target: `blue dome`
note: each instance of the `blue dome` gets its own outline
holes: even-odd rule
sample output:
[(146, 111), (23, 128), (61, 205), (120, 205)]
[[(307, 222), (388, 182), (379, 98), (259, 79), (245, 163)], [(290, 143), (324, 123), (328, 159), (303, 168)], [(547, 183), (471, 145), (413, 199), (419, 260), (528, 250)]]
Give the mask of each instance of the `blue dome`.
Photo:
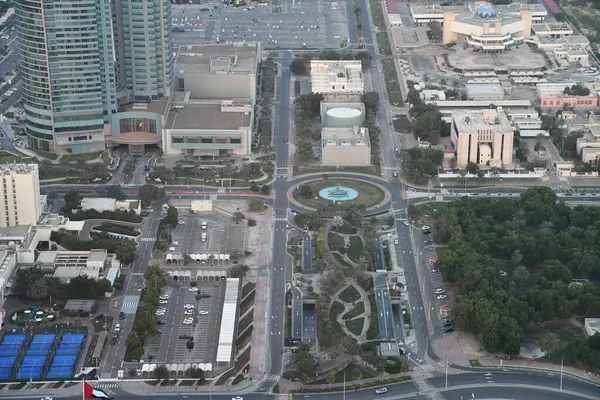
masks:
[(494, 8), (490, 6), (482, 6), (478, 8), (476, 12), (477, 16), (481, 17), (482, 18), (492, 18), (496, 17), (496, 13)]

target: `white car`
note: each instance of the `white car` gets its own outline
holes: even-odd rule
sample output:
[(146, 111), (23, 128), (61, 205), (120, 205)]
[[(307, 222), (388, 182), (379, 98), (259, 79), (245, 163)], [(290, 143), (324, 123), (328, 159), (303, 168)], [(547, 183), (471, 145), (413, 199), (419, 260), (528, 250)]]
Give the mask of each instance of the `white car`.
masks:
[(160, 299), (159, 304), (168, 304), (168, 301), (166, 300), (161, 300)]
[(185, 320), (181, 322), (184, 323), (182, 324), (189, 325), (193, 323), (193, 321), (189, 320)]
[(375, 393), (378, 394), (383, 394), (387, 393), (387, 388), (379, 388), (375, 390)]
[(194, 287), (190, 287), (188, 290), (188, 291), (193, 292), (197, 292), (198, 290), (198, 289)]
[(164, 316), (165, 314), (166, 313), (162, 312), (157, 311), (155, 314), (157, 316)]
[(203, 310), (202, 310), (198, 312), (200, 313), (198, 314), (203, 315), (209, 315), (209, 311)]
[(193, 315), (193, 311), (189, 310), (185, 310), (187, 311), (184, 311), (184, 315)]
[(445, 292), (446, 291), (442, 288), (438, 288), (434, 290), (435, 294), (440, 295), (444, 294)]
[(158, 298), (161, 300), (167, 300), (171, 297), (167, 295), (166, 295), (162, 295)]
[(41, 398), (41, 400), (53, 400), (53, 398), (48, 396)]
[(394, 239), (394, 244), (397, 245), (399, 244), (399, 240), (398, 239)]
[(194, 309), (195, 307), (194, 305), (190, 304), (186, 304), (185, 303), (184, 308), (189, 309)]
[(235, 396), (237, 397), (233, 397), (232, 400), (243, 400), (243, 397), (239, 396)]
[(438, 300), (442, 300), (447, 298), (447, 296), (445, 295), (439, 295), (436, 297)]

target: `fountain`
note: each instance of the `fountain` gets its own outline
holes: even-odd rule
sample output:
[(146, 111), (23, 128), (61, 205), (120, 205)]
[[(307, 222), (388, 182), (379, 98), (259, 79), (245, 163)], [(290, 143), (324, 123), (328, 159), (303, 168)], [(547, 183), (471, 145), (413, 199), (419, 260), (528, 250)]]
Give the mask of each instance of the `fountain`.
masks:
[(334, 187), (330, 187), (324, 188), (319, 191), (319, 196), (327, 200), (334, 201), (345, 201), (355, 199), (359, 194), (357, 190), (347, 187), (341, 186), (338, 182), (338, 185)]

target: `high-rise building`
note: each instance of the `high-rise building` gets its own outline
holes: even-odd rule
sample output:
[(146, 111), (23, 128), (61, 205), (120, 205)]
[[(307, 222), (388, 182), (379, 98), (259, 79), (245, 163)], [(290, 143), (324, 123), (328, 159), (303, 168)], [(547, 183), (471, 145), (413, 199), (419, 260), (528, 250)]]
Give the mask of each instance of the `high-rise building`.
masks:
[(2, 164), (0, 167), (0, 228), (3, 228), (20, 225), (33, 225), (37, 223), (42, 211), (40, 195), (39, 173), (37, 164)]
[(110, 134), (112, 116), (118, 111), (119, 103), (150, 100), (168, 96), (173, 74), (172, 63), (170, 0), (16, 0), (16, 11), (20, 45), (26, 130), (31, 148), (53, 153), (84, 153), (105, 150), (105, 136)]
[(137, 102), (143, 101), (147, 102), (169, 96), (173, 77), (173, 57), (171, 4), (170, 0), (112, 0), (114, 36), (117, 50), (117, 71), (119, 96)]

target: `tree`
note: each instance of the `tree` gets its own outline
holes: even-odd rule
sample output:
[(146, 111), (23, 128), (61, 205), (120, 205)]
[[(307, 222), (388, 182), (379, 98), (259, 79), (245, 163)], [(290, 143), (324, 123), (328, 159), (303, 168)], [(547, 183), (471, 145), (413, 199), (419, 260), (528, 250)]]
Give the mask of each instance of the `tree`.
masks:
[(544, 221), (540, 226), (540, 234), (544, 236), (549, 236), (554, 234), (555, 228), (553, 223), (549, 221)]
[(570, 270), (561, 262), (557, 260), (547, 260), (542, 264), (541, 275), (545, 280), (550, 281), (558, 281), (563, 283), (568, 284), (572, 281), (572, 274)]
[(257, 223), (255, 219), (249, 218), (247, 221), (247, 225), (250, 227), (256, 226)]
[(306, 73), (307, 69), (303, 59), (299, 58), (294, 58), (291, 63), (290, 66), (290, 70), (293, 74), (298, 75), (302, 75)]
[(192, 367), (187, 371), (189, 372), (189, 376), (194, 379), (199, 379), (200, 381), (204, 381), (204, 370), (201, 369), (196, 367)]
[(64, 195), (64, 199), (65, 205), (62, 210), (66, 213), (79, 208), (82, 200), (82, 197), (77, 190), (72, 189)]
[(249, 269), (247, 265), (243, 264), (237, 264), (232, 267), (229, 271), (229, 276), (232, 278), (240, 278), (240, 279), (244, 277)]
[(379, 93), (374, 91), (370, 91), (372, 92), (365, 92), (362, 96), (362, 101), (364, 104), (366, 109), (370, 110), (371, 112), (375, 113), (377, 112), (379, 108), (380, 100)]
[(305, 198), (309, 198), (313, 196), (313, 191), (311, 187), (307, 184), (303, 184), (298, 188), (299, 192), (300, 195)]
[(94, 181), (104, 180), (108, 178), (109, 174), (107, 166), (103, 163), (86, 163), (83, 169), (82, 179), (89, 181), (89, 182)]
[(263, 211), (265, 207), (264, 208), (264, 203), (262, 200), (256, 199), (249, 199), (248, 202), (248, 211), (252, 212), (256, 212)]
[(157, 166), (147, 177), (151, 180), (159, 182), (172, 182), (174, 179), (174, 171), (164, 166)]
[(298, 227), (302, 228), (306, 228), (310, 230), (317, 230), (322, 224), (322, 219), (318, 214), (314, 213), (297, 213), (294, 217), (294, 222)]
[(476, 175), (479, 171), (480, 169), (478, 165), (472, 162), (468, 162), (467, 167), (466, 165), (466, 170), (469, 174)]
[(271, 191), (271, 187), (270, 186), (265, 184), (265, 185), (262, 186), (260, 190), (263, 195), (269, 195)]
[(128, 377), (133, 378), (137, 377), (137, 372), (136, 368), (129, 368), (127, 372)]
[(170, 374), (168, 369), (165, 365), (161, 364), (158, 364), (154, 371), (154, 377), (159, 380), (165, 379), (169, 379)]
[(165, 197), (165, 193), (164, 189), (155, 185), (151, 184), (145, 184), (139, 188), (138, 196), (141, 201), (144, 207), (150, 206), (153, 201), (161, 198)]
[(244, 221), (245, 217), (243, 213), (239, 211), (236, 211), (232, 216), (232, 220), (237, 224), (239, 224), (243, 219)]
[(523, 259), (523, 257), (519, 249), (516, 249), (511, 256), (511, 260), (513, 264), (514, 267), (516, 267), (520, 265)]
[(250, 187), (250, 191), (254, 192), (255, 193), (259, 192), (260, 188), (255, 182), (252, 182)]
[(119, 242), (115, 250), (115, 254), (117, 258), (121, 261), (121, 263), (126, 265), (134, 262), (137, 256), (136, 252), (137, 250), (137, 245), (135, 241), (127, 239), (123, 239), (119, 241)]
[(177, 228), (177, 227), (179, 223), (178, 209), (172, 206), (169, 206), (167, 210), (167, 214), (166, 215), (162, 220), (161, 222), (168, 225), (173, 229)]
[(194, 349), (195, 345), (195, 344), (192, 338), (191, 337), (187, 340), (186, 345), (186, 347), (190, 354), (192, 353), (190, 352)]
[(20, 296), (27, 296), (32, 286), (39, 281), (44, 279), (45, 275), (41, 269), (37, 267), (31, 267), (33, 268), (22, 269), (18, 271), (13, 289), (14, 293)]
[(27, 292), (27, 297), (36, 300), (42, 300), (48, 297), (48, 287), (46, 283), (45, 279), (42, 278), (32, 283)]
[(122, 189), (120, 185), (112, 185), (108, 187), (106, 197), (113, 198), (118, 201), (122, 201), (126, 199), (126, 196)]

